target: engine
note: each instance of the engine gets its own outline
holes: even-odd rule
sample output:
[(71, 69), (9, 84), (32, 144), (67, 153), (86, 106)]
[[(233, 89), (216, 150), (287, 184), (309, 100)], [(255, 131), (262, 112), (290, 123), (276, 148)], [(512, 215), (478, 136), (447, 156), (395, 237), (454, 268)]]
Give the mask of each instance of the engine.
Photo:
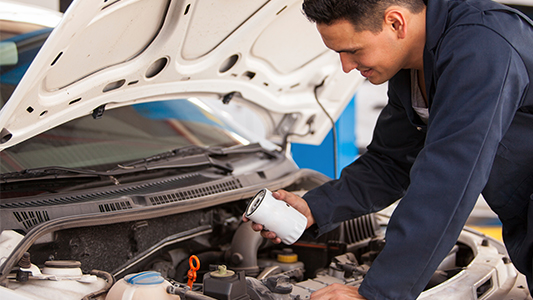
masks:
[[(251, 229), (250, 223), (244, 223), (238, 218), (243, 211), (242, 207), (231, 204), (174, 216), (172, 220), (165, 218), (59, 231), (34, 244), (19, 263), (17, 270), (11, 273), (6, 287), (19, 297), (23, 295), (30, 299), (142, 299), (243, 300), (307, 299), (312, 292), (334, 283), (355, 286), (360, 285), (367, 271), (385, 244), (383, 232), (387, 222), (386, 217), (374, 214), (344, 222), (335, 230), (316, 240), (304, 235), (292, 245), (274, 244)], [(473, 259), (473, 252), (464, 245), (458, 244), (442, 264), (442, 271), (437, 272), (427, 288), (437, 285), (452, 277)], [(176, 218), (182, 221), (179, 228), (173, 228)], [(73, 297), (65, 298), (71, 292)], [(5, 245), (6, 238), (0, 244)]]

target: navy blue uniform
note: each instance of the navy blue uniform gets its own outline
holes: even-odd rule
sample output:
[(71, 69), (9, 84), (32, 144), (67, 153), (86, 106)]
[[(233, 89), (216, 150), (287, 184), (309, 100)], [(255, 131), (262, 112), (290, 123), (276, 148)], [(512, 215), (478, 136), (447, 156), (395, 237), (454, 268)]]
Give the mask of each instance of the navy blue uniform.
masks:
[(429, 0), (426, 15), (426, 42), (424, 54), (424, 74), (429, 110), (429, 120), (427, 126), (412, 109), (410, 70), (402, 70), (389, 80), (389, 102), (379, 116), (372, 141), (366, 153), (344, 169), (339, 180), (332, 181), (309, 192), (305, 196), (317, 223), (310, 231), (317, 236), (334, 228), (342, 221), (380, 210), (402, 197), (391, 219), (387, 231), (385, 248), (373, 264), (360, 288), (360, 293), (370, 299), (415, 299), (423, 290), (434, 271), (455, 243), (481, 192), (491, 207), (499, 216), (503, 224), (503, 237), (512, 261), (528, 278), (529, 288), (533, 288), (532, 259), (533, 249), (533, 93), (529, 87), (533, 71), (533, 26), (530, 20), (516, 11), (488, 0)]

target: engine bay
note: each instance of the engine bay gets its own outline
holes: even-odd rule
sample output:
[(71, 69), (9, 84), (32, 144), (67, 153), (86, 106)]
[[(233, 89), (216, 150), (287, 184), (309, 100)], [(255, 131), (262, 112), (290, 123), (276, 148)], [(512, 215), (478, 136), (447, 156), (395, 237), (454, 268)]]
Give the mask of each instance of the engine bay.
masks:
[[(42, 290), (60, 292), (53, 285), (58, 283), (88, 286), (91, 281), (94, 287), (85, 291), (84, 299), (94, 299), (98, 297), (113, 299), (113, 295), (129, 293), (133, 296), (139, 292), (126, 291), (126, 287), (164, 289), (163, 297), (178, 296), (182, 299), (255, 299), (307, 299), (313, 291), (334, 283), (355, 286), (360, 285), (367, 271), (385, 244), (387, 217), (379, 214), (368, 215), (344, 222), (335, 230), (317, 239), (304, 235), (293, 245), (274, 244), (251, 229), (250, 223), (245, 223), (240, 219), (248, 201), (239, 201), (163, 217), (95, 226), (71, 228), (57, 231), (41, 236), (26, 252), (4, 282), (5, 287), (18, 292), (43, 294)], [(474, 250), (466, 244), (458, 242), (436, 272), (426, 289), (440, 285), (458, 274), (470, 264), (475, 256)], [(493, 283), (489, 283), (478, 292), (491, 289)], [(191, 282), (191, 271), (195, 272), (194, 283)], [(136, 280), (150, 282), (140, 284)], [(67, 287), (79, 291), (85, 289)], [(51, 299), (62, 299), (52, 295)]]

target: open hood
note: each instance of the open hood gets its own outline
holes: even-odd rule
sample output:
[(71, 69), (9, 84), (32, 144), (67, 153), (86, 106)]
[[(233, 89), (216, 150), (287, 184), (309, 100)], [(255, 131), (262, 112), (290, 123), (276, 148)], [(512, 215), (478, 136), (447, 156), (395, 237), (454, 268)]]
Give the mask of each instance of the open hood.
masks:
[(324, 108), (336, 120), (363, 79), (357, 72), (343, 74), (337, 54), (325, 47), (314, 25), (307, 20), (301, 11), (301, 0), (226, 0), (222, 1), (204, 0), (179, 1), (175, 0), (112, 0), (90, 1), (81, 0), (73, 2), (58, 25), (51, 34), (9, 100), (0, 112), (0, 149), (7, 148), (58, 125), (87, 114), (98, 117), (108, 109), (130, 104), (165, 99), (196, 97), (245, 103), (263, 114), (268, 138), (279, 139), (288, 132), (305, 134), (311, 125), (314, 133), (303, 138), (293, 137), (292, 141), (319, 144), (330, 130), (331, 124), (315, 99), (315, 88), (324, 82), (316, 91), (317, 96)]

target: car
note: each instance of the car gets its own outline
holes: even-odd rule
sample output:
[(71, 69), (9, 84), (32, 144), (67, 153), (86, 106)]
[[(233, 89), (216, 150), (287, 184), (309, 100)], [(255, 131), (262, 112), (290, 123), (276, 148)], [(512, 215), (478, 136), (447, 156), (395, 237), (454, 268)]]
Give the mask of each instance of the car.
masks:
[[(282, 189), (301, 194), (331, 179), (317, 171), (299, 168), (290, 154), (291, 142), (319, 144), (331, 129), (330, 119), (336, 119), (364, 80), (358, 73), (343, 74), (337, 56), (324, 46), (315, 28), (302, 14), (299, 0), (256, 1), (246, 0), (218, 1), (125, 0), (83, 1), (74, 1), (57, 24), (2, 38), (0, 59), (2, 107), (0, 111), (0, 298), (5, 299), (255, 299), (308, 299), (313, 291), (333, 283), (358, 286), (383, 246), (387, 222), (393, 208), (342, 223), (337, 229), (315, 240), (303, 234), (294, 244), (272, 244), (240, 219), (259, 191)], [(515, 270), (501, 242), (466, 227), (448, 257), (443, 261), (419, 299), (530, 299), (524, 276)], [(243, 126), (228, 114), (227, 106), (234, 107), (262, 125), (260, 130)]]

